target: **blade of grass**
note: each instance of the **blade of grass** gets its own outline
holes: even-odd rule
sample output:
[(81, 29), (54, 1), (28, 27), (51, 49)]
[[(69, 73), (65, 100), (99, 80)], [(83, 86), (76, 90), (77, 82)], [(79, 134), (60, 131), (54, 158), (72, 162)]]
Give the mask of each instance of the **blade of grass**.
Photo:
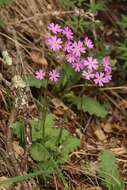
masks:
[(9, 185), (15, 183), (21, 182), (29, 179), (35, 177), (39, 175), (42, 175), (44, 173), (42, 171), (38, 171), (36, 172), (30, 173), (26, 175), (22, 176), (18, 176), (10, 178), (3, 180), (0, 181), (0, 186)]

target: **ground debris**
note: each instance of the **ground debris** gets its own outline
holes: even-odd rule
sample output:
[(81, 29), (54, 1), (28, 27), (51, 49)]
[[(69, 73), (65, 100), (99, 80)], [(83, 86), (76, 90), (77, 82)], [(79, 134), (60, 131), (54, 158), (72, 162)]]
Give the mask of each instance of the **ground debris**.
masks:
[(96, 136), (99, 141), (105, 141), (106, 140), (106, 136), (101, 128), (97, 127), (99, 128), (96, 128), (94, 132)]
[(101, 187), (97, 186), (88, 187), (88, 185), (82, 184), (75, 189), (77, 190), (103, 190)]
[(31, 57), (32, 61), (36, 64), (38, 64), (42, 66), (47, 67), (48, 66), (48, 62), (47, 61), (44, 57), (42, 53), (38, 51), (32, 51), (31, 53)]
[(14, 153), (16, 157), (16, 158), (20, 159), (19, 158), (23, 156), (24, 152), (24, 149), (21, 147), (17, 141), (13, 141), (13, 145)]

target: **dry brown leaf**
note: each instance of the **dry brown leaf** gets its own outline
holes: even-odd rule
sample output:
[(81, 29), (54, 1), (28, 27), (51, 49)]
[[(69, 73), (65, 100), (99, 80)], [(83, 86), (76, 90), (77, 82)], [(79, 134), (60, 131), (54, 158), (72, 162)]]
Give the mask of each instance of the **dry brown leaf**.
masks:
[(87, 173), (88, 173), (93, 176), (96, 176), (97, 168), (98, 170), (97, 161), (89, 161), (87, 162), (86, 160), (84, 164), (84, 162), (80, 162), (80, 165), (81, 169)]
[(92, 151), (96, 149), (95, 148), (94, 146), (87, 143), (84, 145), (86, 145), (85, 149), (86, 147), (86, 150)]
[(98, 186), (88, 187), (88, 185), (83, 184), (79, 185), (76, 189), (77, 190), (104, 190), (102, 188)]
[(127, 106), (127, 100), (123, 99), (122, 101), (121, 99), (120, 106), (125, 108), (126, 110)]
[(62, 110), (56, 109), (58, 110), (53, 111), (53, 115), (54, 114), (58, 116), (63, 116), (64, 115), (64, 111)]
[(29, 0), (26, 1), (29, 6), (29, 7), (33, 13), (34, 14), (38, 13), (37, 12), (37, 5), (34, 0), (31, 0), (29, 4)]
[(94, 132), (99, 141), (105, 141), (106, 139), (106, 137), (104, 133), (101, 128), (96, 128), (95, 132)]
[(108, 29), (106, 33), (107, 37), (108, 36), (112, 35), (113, 31), (112, 29)]
[(53, 98), (52, 101), (52, 102), (56, 109), (62, 107), (66, 112), (68, 109), (68, 108), (61, 100), (57, 98)]
[(0, 190), (8, 190), (8, 188), (2, 187), (0, 187)]
[(55, 109), (53, 113), (58, 116), (61, 116), (65, 114), (65, 113), (68, 109), (68, 107), (64, 105), (64, 103), (60, 100), (57, 98), (53, 98), (52, 101), (52, 103), (55, 107)]
[[(90, 187), (86, 189), (86, 190), (104, 190), (102, 188), (98, 186), (95, 186), (95, 187)], [(85, 189), (84, 189), (85, 190)]]
[(125, 154), (126, 156), (127, 152), (127, 149), (124, 147), (120, 147), (118, 148), (113, 148), (111, 149), (114, 154), (118, 156), (121, 156)]
[(22, 157), (24, 153), (24, 149), (19, 145), (17, 141), (14, 141), (13, 143), (13, 147), (16, 158), (17, 158), (21, 156)]
[(121, 127), (120, 127), (119, 123), (114, 123), (112, 126), (113, 129), (120, 130)]
[(47, 61), (44, 57), (41, 52), (37, 51), (32, 51), (31, 54), (31, 58), (34, 63), (41, 65), (45, 67), (49, 66), (48, 65), (48, 62)]
[(113, 132), (112, 131), (112, 127), (111, 123), (105, 123), (107, 124), (102, 124), (102, 129), (103, 127), (104, 132), (109, 133)]
[(95, 161), (90, 161), (88, 167), (89, 172), (94, 176), (96, 175), (97, 167), (98, 169), (97, 162)]
[(77, 190), (86, 190), (88, 186), (89, 185), (81, 184), (77, 186), (76, 189)]

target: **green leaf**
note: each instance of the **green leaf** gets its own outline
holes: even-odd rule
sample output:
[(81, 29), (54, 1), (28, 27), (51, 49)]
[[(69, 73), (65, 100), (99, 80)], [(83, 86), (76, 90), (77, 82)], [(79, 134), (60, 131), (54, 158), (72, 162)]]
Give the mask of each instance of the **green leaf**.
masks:
[(72, 136), (68, 135), (64, 142), (63, 142), (62, 146), (63, 150), (62, 148), (62, 153), (61, 160), (63, 163), (68, 160), (69, 156), (69, 154), (75, 150), (80, 144), (80, 140)]
[(62, 71), (61, 74), (60, 86), (64, 86), (63, 87), (66, 85), (71, 86), (75, 84), (80, 80), (81, 76), (73, 70), (69, 63), (67, 62), (66, 61), (63, 65)]
[(78, 110), (82, 110), (83, 112), (87, 112), (91, 115), (95, 115), (99, 117), (104, 118), (108, 113), (108, 112), (103, 104), (101, 104), (96, 100), (90, 97), (84, 96), (82, 97), (74, 97), (76, 98), (72, 99), (72, 103), (73, 103), (77, 106)]
[(5, 25), (5, 20), (2, 18), (0, 18), (0, 29), (4, 29), (6, 24)]
[(0, 5), (1, 7), (6, 6), (12, 3), (14, 0), (0, 0)]
[(86, 23), (85, 19), (81, 17), (82, 18), (80, 18), (76, 16), (74, 16), (72, 20), (71, 20), (69, 24), (73, 29), (76, 33), (80, 31), (79, 30), (82, 32), (84, 32), (85, 25)]
[(42, 136), (43, 124), (45, 129), (45, 134), (46, 136), (53, 133), (51, 132), (56, 129), (53, 129), (54, 124), (53, 115), (51, 114), (47, 114), (45, 120), (43, 119), (39, 120), (35, 118), (34, 121), (33, 119), (31, 123), (32, 127), (32, 140), (33, 142), (38, 140), (41, 139), (42, 139)]
[(65, 7), (63, 8), (70, 9), (71, 9), (75, 7), (75, 2), (78, 0), (61, 0), (61, 5)]
[(50, 139), (52, 136), (54, 138), (55, 136), (55, 139), (57, 134), (58, 136), (59, 129), (54, 128), (54, 119), (53, 114), (47, 114), (44, 125), (45, 127), (45, 137), (46, 135), (47, 139)]
[(49, 158), (50, 157), (48, 152), (44, 146), (40, 143), (33, 143), (32, 146), (31, 150), (31, 154), (32, 158), (36, 161), (40, 161), (38, 162), (43, 161), (47, 161)]
[(39, 120), (36, 118), (34, 118), (34, 121), (33, 119), (31, 123), (32, 129), (32, 140), (33, 142), (38, 140), (41, 139), (42, 139), (42, 124), (43, 124), (41, 120)]
[(101, 153), (103, 154), (100, 154), (99, 159), (99, 166), (98, 173), (99, 175), (102, 179), (103, 183), (108, 189), (109, 190), (123, 190), (124, 186), (123, 183), (120, 178), (118, 167), (116, 160), (116, 159), (111, 151), (107, 150), (106, 150)]
[(104, 11), (105, 7), (106, 9), (106, 3), (105, 5), (106, 1), (102, 0), (104, 1), (100, 0), (98, 0), (94, 3), (90, 3), (90, 6), (89, 7), (92, 12), (95, 13), (99, 11)]
[(53, 114), (49, 113), (51, 114), (47, 114), (46, 117), (45, 122), (45, 126), (46, 128), (50, 128), (54, 126), (54, 119)]
[(38, 88), (42, 87), (46, 88), (47, 84), (47, 80), (43, 79), (44, 80), (39, 80), (35, 78), (35, 77), (31, 75), (28, 75), (24, 77), (24, 80), (27, 86), (31, 87), (35, 87)]
[[(69, 159), (69, 154), (77, 148), (78, 145), (79, 147), (80, 141), (75, 137), (71, 136), (71, 135), (66, 129), (62, 128), (56, 128), (52, 126), (54, 126), (54, 122), (53, 115), (51, 114), (47, 114), (45, 120), (33, 120), (32, 123), (32, 140), (33, 142), (31, 151), (31, 155), (34, 160), (40, 163), (38, 164), (44, 167), (42, 168), (45, 169), (49, 170), (48, 173), (52, 172), (54, 170), (54, 166), (51, 167), (49, 162), (50, 160), (55, 163), (55, 168)], [(45, 135), (43, 140), (42, 136), (42, 128), (43, 124), (45, 128)]]
[(46, 178), (47, 175), (48, 176), (53, 173), (56, 168), (57, 170), (58, 165), (57, 164), (53, 164), (55, 163), (51, 160), (47, 160), (49, 161), (46, 161), (46, 163), (44, 162), (40, 162), (39, 165), (40, 169), (44, 172)]
[(122, 15), (122, 18), (120, 22), (117, 23), (125, 29), (127, 29), (127, 15)]

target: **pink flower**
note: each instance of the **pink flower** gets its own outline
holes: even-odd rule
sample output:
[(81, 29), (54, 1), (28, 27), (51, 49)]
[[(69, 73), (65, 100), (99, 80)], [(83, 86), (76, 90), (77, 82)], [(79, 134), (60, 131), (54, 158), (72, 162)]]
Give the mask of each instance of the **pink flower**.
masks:
[(112, 70), (112, 67), (110, 65), (109, 59), (110, 58), (107, 57), (103, 58), (102, 63), (104, 67), (104, 71), (108, 74), (111, 74)]
[(73, 63), (76, 59), (76, 57), (72, 54), (67, 54), (65, 58), (69, 63)]
[(95, 71), (98, 67), (98, 63), (97, 60), (92, 58), (93, 57), (87, 57), (86, 61), (85, 59), (84, 62), (84, 66), (88, 66), (86, 67), (90, 70), (95, 69)]
[(72, 67), (76, 72), (80, 72), (84, 67), (82, 60), (78, 59), (76, 61), (72, 63)]
[(67, 41), (66, 43), (65, 41), (64, 50), (65, 51), (69, 53), (72, 51), (72, 42), (71, 41)]
[(86, 36), (84, 42), (86, 46), (90, 49), (92, 49), (94, 46), (91, 40), (87, 37)]
[(71, 29), (67, 26), (66, 28), (65, 26), (62, 32), (66, 37), (68, 40), (72, 40), (73, 38), (73, 33)]
[(110, 58), (107, 57), (103, 58), (102, 63), (104, 66), (109, 66), (110, 64), (109, 59)]
[(53, 70), (49, 72), (49, 80), (54, 81), (52, 82), (57, 82), (60, 76), (58, 70), (54, 69)]
[(61, 46), (62, 42), (61, 38), (57, 38), (57, 36), (53, 36), (49, 38), (48, 38), (46, 42), (50, 49), (54, 51), (57, 51), (62, 48), (62, 44)]
[(72, 54), (76, 57), (80, 57), (81, 53), (85, 53), (85, 49), (87, 48), (83, 47), (83, 42), (79, 41), (77, 42), (75, 41), (72, 45)]
[(62, 31), (61, 27), (60, 26), (60, 25), (54, 23), (50, 23), (48, 26), (48, 28), (51, 32), (52, 31), (53, 34), (57, 34), (57, 33)]
[(95, 74), (90, 70), (86, 71), (85, 70), (82, 72), (82, 76), (86, 79), (89, 80), (93, 79)]
[(95, 75), (95, 77), (94, 81), (96, 85), (100, 86), (104, 86), (105, 81), (106, 83), (105, 77), (103, 72), (98, 73), (100, 72), (96, 72)]
[(111, 74), (112, 70), (112, 68), (109, 64), (109, 66), (105, 66), (104, 69), (104, 70), (107, 74)]
[(106, 74), (105, 79), (105, 83), (107, 83), (111, 81), (112, 77), (110, 74)]
[(40, 80), (44, 79), (44, 78), (46, 74), (44, 70), (42, 69), (39, 70), (35, 72), (36, 78)]

